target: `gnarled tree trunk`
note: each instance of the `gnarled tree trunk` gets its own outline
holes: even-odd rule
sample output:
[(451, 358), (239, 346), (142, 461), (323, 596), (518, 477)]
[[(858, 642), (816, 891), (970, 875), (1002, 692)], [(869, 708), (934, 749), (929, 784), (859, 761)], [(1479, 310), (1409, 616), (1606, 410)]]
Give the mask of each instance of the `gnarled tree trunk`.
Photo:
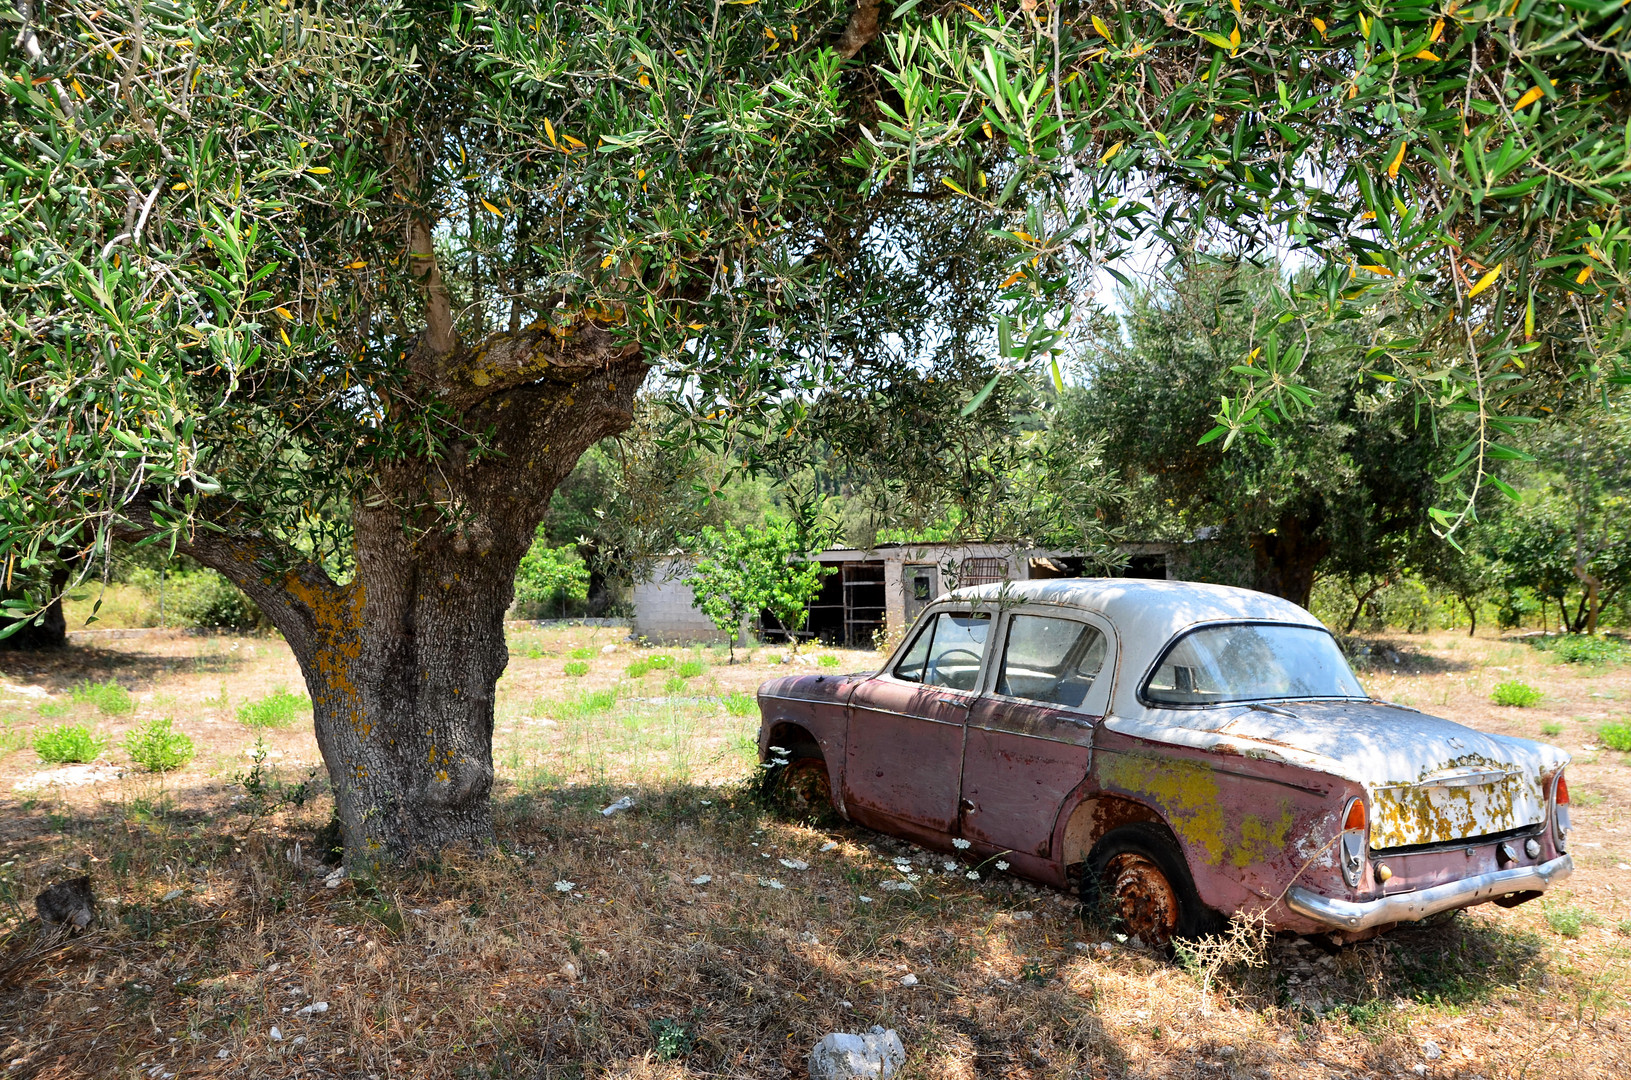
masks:
[(213, 539), (204, 534), (179, 549), (228, 576), (262, 607), (287, 640), (301, 666), (313, 703), (316, 731), (344, 829), (347, 864), (361, 868), (458, 843), (486, 841), (492, 834), (490, 803), (495, 686), (509, 659), (501, 620), (513, 597), (514, 575), (555, 490), (587, 447), (631, 424), (634, 395), (646, 369), (637, 346), (617, 346), (603, 328), (585, 320), (563, 339), (540, 329), (492, 336), (481, 347), (434, 360), (436, 393), (457, 411), (461, 430), (490, 433), (485, 445), (455, 444), (453, 455), (435, 460), (406, 460), (389, 465), (353, 505), (356, 570), (353, 580), (337, 584), (312, 562), (299, 563), (255, 537)]
[(1330, 549), (1330, 542), (1318, 533), (1324, 516), (1321, 506), (1303, 514), (1286, 513), (1282, 515), (1274, 532), (1251, 535), (1250, 544), (1254, 558), (1254, 588), (1289, 600), (1305, 608), (1309, 603), (1318, 565)]

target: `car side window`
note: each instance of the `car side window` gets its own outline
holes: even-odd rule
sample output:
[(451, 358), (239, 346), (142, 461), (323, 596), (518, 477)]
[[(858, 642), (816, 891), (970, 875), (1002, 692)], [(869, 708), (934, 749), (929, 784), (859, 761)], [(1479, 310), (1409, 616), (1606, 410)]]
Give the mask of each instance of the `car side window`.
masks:
[(962, 690), (975, 690), (991, 622), (989, 613), (939, 612), (920, 632), (894, 670), (895, 677), (907, 681)]
[(1107, 640), (1101, 631), (1090, 625), (1072, 620), (1021, 614), (1010, 618), (996, 690), (997, 694), (1074, 708), (1081, 708), (1103, 667), (1107, 651)]

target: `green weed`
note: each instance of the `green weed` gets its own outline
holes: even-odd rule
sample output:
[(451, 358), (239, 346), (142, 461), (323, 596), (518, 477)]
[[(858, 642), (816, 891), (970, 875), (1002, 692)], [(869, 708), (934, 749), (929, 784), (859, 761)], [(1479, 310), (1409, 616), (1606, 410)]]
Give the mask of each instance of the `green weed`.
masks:
[(1579, 937), (1587, 927), (1599, 924), (1601, 920), (1595, 913), (1575, 905), (1567, 905), (1557, 903), (1545, 905), (1544, 916), (1549, 927), (1560, 936), (1571, 938)]
[(572, 649), (569, 654), (572, 659), (579, 660), (586, 660), (595, 655), (595, 650), (591, 647), (585, 646)]
[(126, 734), (123, 745), (126, 751), (136, 764), (151, 772), (169, 772), (183, 767), (194, 757), (196, 750), (194, 743), (186, 734), (175, 730), (171, 718), (154, 719), (147, 724), (133, 729)]
[(631, 678), (640, 678), (654, 670), (654, 666), (649, 659), (637, 659), (626, 666), (626, 675)]
[(824, 654), (819, 656), (817, 662), (820, 667), (825, 668), (837, 668), (841, 662), (840, 658), (834, 654)]
[(1491, 699), (1495, 704), (1510, 707), (1530, 707), (1538, 703), (1543, 696), (1539, 690), (1520, 681), (1512, 680), (1497, 685), (1492, 692)]
[(745, 717), (755, 715), (759, 712), (755, 696), (739, 691), (732, 691), (724, 697), (724, 703), (727, 713), (732, 716)]
[(84, 725), (60, 725), (53, 728), (38, 731), (33, 737), (33, 748), (42, 761), (50, 763), (88, 763), (94, 761), (106, 744), (106, 740)]
[(1609, 723), (1598, 728), (1597, 737), (1604, 746), (1617, 751), (1631, 751), (1631, 726), (1618, 723)]
[(28, 746), (31, 740), (29, 733), (17, 727), (18, 717), (6, 717), (0, 724), (0, 758)]
[(237, 720), (250, 728), (281, 728), (289, 726), (298, 714), (310, 708), (310, 700), (303, 696), (290, 693), (286, 688), (278, 687), (271, 693), (257, 701), (245, 703), (237, 708)]
[(683, 677), (676, 675), (665, 681), (664, 688), (665, 693), (672, 695), (684, 693), (688, 689), (688, 685), (686, 681)]
[(669, 670), (673, 668), (674, 664), (674, 658), (666, 654), (660, 654), (650, 658), (651, 667), (656, 670)]
[(568, 661), (563, 668), (563, 673), (570, 677), (581, 677), (587, 675), (589, 668), (589, 664), (585, 661)]
[[(1540, 733), (1544, 736), (1550, 738), (1554, 738), (1562, 734), (1563, 729), (1561, 724), (1556, 722), (1549, 721), (1542, 724), (1540, 728)], [(1628, 737), (1631, 737), (1631, 731), (1627, 731)]]
[(93, 704), (101, 714), (109, 716), (123, 715), (132, 711), (134, 707), (133, 698), (127, 690), (115, 681), (109, 680), (101, 683), (81, 682), (72, 689), (72, 699), (75, 704)]
[(615, 688), (582, 693), (578, 698), (555, 704), (551, 710), (553, 717), (561, 723), (569, 723), (605, 713), (611, 710), (617, 703), (618, 694)]
[(707, 669), (706, 663), (699, 659), (690, 659), (680, 663), (677, 668), (677, 674), (679, 678), (684, 679), (694, 678), (703, 674)]
[(1631, 645), (1616, 638), (1594, 635), (1568, 634), (1534, 638), (1529, 641), (1537, 649), (1551, 653), (1564, 662), (1594, 665), (1624, 662), (1631, 657)]

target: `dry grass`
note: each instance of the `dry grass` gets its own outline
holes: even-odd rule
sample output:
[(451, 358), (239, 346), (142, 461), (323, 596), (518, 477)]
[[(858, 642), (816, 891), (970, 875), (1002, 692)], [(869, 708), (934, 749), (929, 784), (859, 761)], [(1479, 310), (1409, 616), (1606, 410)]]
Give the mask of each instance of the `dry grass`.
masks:
[[(1577, 875), (1549, 902), (1584, 915), (1573, 938), (1556, 931), (1540, 903), (1508, 911), (1485, 906), (1445, 926), (1408, 929), (1350, 947), (1279, 938), (1263, 968), (1226, 967), (1206, 994), (1196, 973), (1120, 943), (1067, 899), (997, 875), (974, 883), (932, 856), (855, 827), (818, 828), (769, 817), (751, 795), (753, 718), (732, 717), (719, 698), (784, 670), (763, 661), (724, 667), (722, 651), (666, 650), (709, 666), (675, 686), (675, 667), (628, 679), (627, 664), (665, 651), (632, 649), (612, 630), (517, 632), (498, 704), (499, 852), (455, 855), (385, 880), (326, 887), (308, 849), (329, 808), (320, 783), (303, 787), (317, 758), (308, 723), (263, 732), (271, 773), (258, 801), (238, 783), (256, 735), (234, 720), (236, 705), (301, 681), (282, 643), (269, 639), (149, 635), (47, 658), (0, 657), (0, 715), (15, 733), (73, 718), (113, 737), (156, 716), (169, 716), (200, 745), (197, 761), (165, 779), (135, 774), (96, 786), (14, 790), (44, 768), (0, 734), (0, 1068), (5, 1076), (574, 1077), (801, 1076), (808, 1048), (827, 1030), (895, 1026), (910, 1049), (907, 1077), (1392, 1077), (1396, 1076), (1627, 1076), (1631, 858), (1624, 831), (1631, 772), (1625, 755), (1586, 749), (1598, 724), (1631, 713), (1631, 667), (1568, 667), (1521, 644), (1448, 635), (1393, 640), (1402, 661), (1365, 676), (1373, 691), (1495, 731), (1534, 735), (1550, 723), (1574, 754)], [(98, 927), (63, 944), (45, 940), (30, 917), (34, 892), (74, 872), (91, 872), (104, 907)], [(111, 677), (136, 692), (135, 712), (106, 718), (70, 702), (74, 683)], [(1535, 709), (1504, 711), (1486, 703), (1490, 686), (1518, 677), (1547, 693)], [(921, 879), (915, 892), (884, 891), (896, 855), (910, 856)], [(561, 674), (572, 650), (590, 650), (584, 677)], [(598, 810), (626, 794), (637, 807), (607, 819)], [(845, 670), (871, 657), (844, 654)]]

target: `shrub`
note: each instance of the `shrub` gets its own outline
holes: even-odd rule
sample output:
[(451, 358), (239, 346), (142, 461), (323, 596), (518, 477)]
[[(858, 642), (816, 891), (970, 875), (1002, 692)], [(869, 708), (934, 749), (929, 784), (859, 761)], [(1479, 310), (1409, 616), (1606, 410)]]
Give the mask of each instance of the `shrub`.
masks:
[(94, 705), (101, 714), (111, 716), (122, 715), (133, 710), (134, 702), (129, 692), (115, 681), (110, 680), (101, 683), (81, 682), (72, 689), (72, 698), (75, 704), (87, 703)]
[(1624, 724), (1612, 723), (1603, 726), (1598, 729), (1597, 735), (1600, 742), (1610, 749), (1623, 752), (1631, 752), (1631, 727)]
[(518, 567), (515, 583), (515, 611), (522, 618), (560, 617), (580, 612), (587, 597), (589, 574), (587, 567), (572, 544), (555, 547), (548, 545), (544, 528), (540, 526), (537, 536)]
[(238, 721), (251, 728), (280, 728), (289, 726), (300, 713), (310, 708), (310, 700), (301, 695), (292, 694), (282, 687), (278, 687), (270, 694), (256, 701), (239, 706), (236, 713)]
[(837, 668), (840, 664), (840, 658), (834, 654), (823, 654), (818, 659), (818, 666), (825, 668)]
[(577, 660), (586, 660), (594, 656), (596, 650), (591, 647), (585, 646), (572, 649), (569, 654), (570, 657)]
[(88, 763), (94, 761), (105, 745), (105, 739), (95, 734), (86, 725), (60, 725), (53, 728), (38, 731), (33, 738), (34, 749), (42, 761), (50, 763)]
[(570, 677), (581, 677), (587, 675), (589, 668), (589, 664), (585, 661), (570, 661), (564, 664), (563, 670), (564, 674)]
[(705, 662), (699, 659), (692, 659), (681, 662), (677, 667), (677, 676), (682, 679), (694, 678), (703, 674), (707, 668)]
[(670, 695), (684, 693), (688, 688), (686, 680), (682, 677), (677, 675), (669, 678), (664, 685), (664, 692)]
[(759, 712), (756, 697), (740, 691), (732, 691), (724, 697), (724, 705), (729, 715), (742, 717), (755, 715)]
[[(234, 585), (217, 572), (207, 569), (173, 571), (165, 573), (163, 583), (164, 623), (171, 626), (187, 626), (204, 629), (250, 631), (260, 628), (267, 623), (258, 607)], [(155, 570), (140, 568), (131, 573), (130, 579), (156, 606), (159, 592), (159, 573)]]
[(1538, 637), (1529, 640), (1535, 648), (1554, 654), (1565, 663), (1581, 663), (1591, 665), (1624, 662), (1631, 652), (1626, 643), (1615, 638), (1575, 634)]
[(654, 665), (647, 659), (639, 659), (630, 663), (626, 669), (626, 674), (631, 678), (640, 678), (647, 674), (654, 669)]
[(173, 720), (166, 718), (153, 720), (147, 724), (133, 729), (126, 734), (123, 745), (126, 751), (136, 764), (151, 772), (168, 772), (181, 768), (195, 756), (195, 744), (186, 734), (173, 729)]
[(665, 654), (660, 654), (650, 658), (649, 662), (652, 668), (658, 670), (671, 670), (674, 666), (674, 660), (672, 656)]
[(1513, 680), (1498, 684), (1490, 697), (1495, 704), (1510, 707), (1530, 707), (1538, 703), (1543, 695), (1539, 690), (1522, 682)]

